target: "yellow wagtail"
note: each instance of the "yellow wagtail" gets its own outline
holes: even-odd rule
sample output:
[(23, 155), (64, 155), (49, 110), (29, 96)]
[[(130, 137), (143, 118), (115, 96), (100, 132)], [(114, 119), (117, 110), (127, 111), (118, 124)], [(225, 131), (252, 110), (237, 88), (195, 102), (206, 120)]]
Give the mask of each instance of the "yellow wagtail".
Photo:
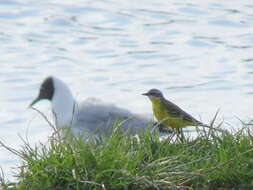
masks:
[(179, 130), (181, 128), (188, 126), (205, 126), (204, 124), (196, 119), (176, 105), (168, 100), (164, 98), (164, 97), (161, 91), (157, 89), (152, 89), (147, 92), (148, 93), (141, 94), (146, 96), (150, 97), (149, 98), (152, 103), (153, 113), (156, 118), (157, 119), (159, 124)]

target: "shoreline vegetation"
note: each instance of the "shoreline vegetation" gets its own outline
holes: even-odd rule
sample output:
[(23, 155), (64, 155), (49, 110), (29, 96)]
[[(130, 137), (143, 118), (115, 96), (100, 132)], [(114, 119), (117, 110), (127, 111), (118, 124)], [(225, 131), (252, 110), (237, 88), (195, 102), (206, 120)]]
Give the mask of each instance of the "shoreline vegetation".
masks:
[[(53, 128), (54, 132), (45, 144), (39, 144), (32, 147), (27, 140), (23, 140), (23, 147), (18, 150), (13, 149), (0, 142), (0, 145), (8, 150), (21, 159), (22, 165), (16, 168), (16, 173), (17, 182), (10, 182), (4, 179), (3, 171), (0, 179), (1, 189), (26, 190), (62, 189), (71, 190), (73, 189), (112, 190), (173, 189), (184, 189), (195, 190), (206, 189), (210, 190), (217, 189), (243, 189), (241, 190), (253, 189), (253, 132), (251, 124), (246, 124), (242, 123), (239, 129), (235, 132), (222, 132), (214, 127), (214, 122), (216, 118), (217, 114), (211, 123), (212, 128), (196, 127), (196, 137), (192, 138), (186, 138), (184, 142), (180, 142), (176, 140), (161, 139), (156, 131), (142, 131), (138, 136), (131, 136), (126, 133), (119, 130), (120, 126), (120, 122), (116, 122), (112, 128), (111, 135), (98, 138), (90, 138), (85, 141), (80, 137), (74, 137), (70, 135), (62, 136), (56, 130), (53, 125), (49, 123)], [(222, 127), (221, 123), (218, 128)]]

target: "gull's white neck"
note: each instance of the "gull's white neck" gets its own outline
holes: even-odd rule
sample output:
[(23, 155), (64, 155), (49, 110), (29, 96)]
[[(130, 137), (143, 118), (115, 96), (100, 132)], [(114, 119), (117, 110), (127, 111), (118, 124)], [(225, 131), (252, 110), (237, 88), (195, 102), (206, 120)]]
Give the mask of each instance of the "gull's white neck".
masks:
[(52, 101), (52, 109), (54, 116), (55, 122), (57, 127), (70, 126), (72, 123), (74, 111), (75, 101), (72, 94), (70, 90), (64, 82), (54, 77), (53, 79), (54, 89), (54, 93), (51, 103)]

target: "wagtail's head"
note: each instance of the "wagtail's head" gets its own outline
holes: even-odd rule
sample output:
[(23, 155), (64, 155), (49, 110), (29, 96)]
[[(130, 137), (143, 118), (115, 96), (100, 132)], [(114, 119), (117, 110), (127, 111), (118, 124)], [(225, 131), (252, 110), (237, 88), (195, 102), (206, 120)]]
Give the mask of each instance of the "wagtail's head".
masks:
[(163, 95), (161, 91), (157, 89), (152, 89), (150, 90), (146, 93), (141, 94), (147, 96), (150, 98), (154, 98), (159, 99), (163, 98)]

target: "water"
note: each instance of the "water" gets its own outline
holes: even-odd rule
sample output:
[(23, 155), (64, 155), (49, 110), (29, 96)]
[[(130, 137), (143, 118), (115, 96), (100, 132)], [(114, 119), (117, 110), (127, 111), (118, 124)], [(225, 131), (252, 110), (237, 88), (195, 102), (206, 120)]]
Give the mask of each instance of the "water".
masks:
[[(11, 147), (18, 148), (22, 146), (22, 140), (18, 137), (28, 138), (31, 143), (45, 142), (52, 132), (50, 128), (42, 118), (32, 110), (27, 109), (28, 105), (37, 94), (39, 84), (47, 75), (54, 75), (64, 80), (70, 87), (79, 100), (92, 96), (99, 98), (107, 102), (111, 102), (139, 113), (151, 114), (150, 102), (140, 94), (154, 87), (162, 90), (166, 97), (177, 104), (197, 118), (207, 123), (211, 120), (216, 111), (220, 108), (219, 119), (236, 127), (239, 123), (236, 116), (246, 121), (252, 118), (253, 74), (253, 5), (251, 1), (186, 1), (182, 0), (166, 1), (159, 0), (155, 1), (147, 0), (138, 1), (108, 0), (101, 1), (95, 0), (86, 1), (50, 0), (39, 1), (25, 0), (0, 0), (0, 50), (1, 54), (0, 61), (0, 121), (1, 131), (0, 139)], [(19, 163), (18, 158), (8, 153), (5, 149), (0, 149), (0, 166), (4, 169), (6, 177), (12, 180), (15, 172), (12, 168)], [(50, 104), (45, 101), (36, 106), (50, 117)]]

